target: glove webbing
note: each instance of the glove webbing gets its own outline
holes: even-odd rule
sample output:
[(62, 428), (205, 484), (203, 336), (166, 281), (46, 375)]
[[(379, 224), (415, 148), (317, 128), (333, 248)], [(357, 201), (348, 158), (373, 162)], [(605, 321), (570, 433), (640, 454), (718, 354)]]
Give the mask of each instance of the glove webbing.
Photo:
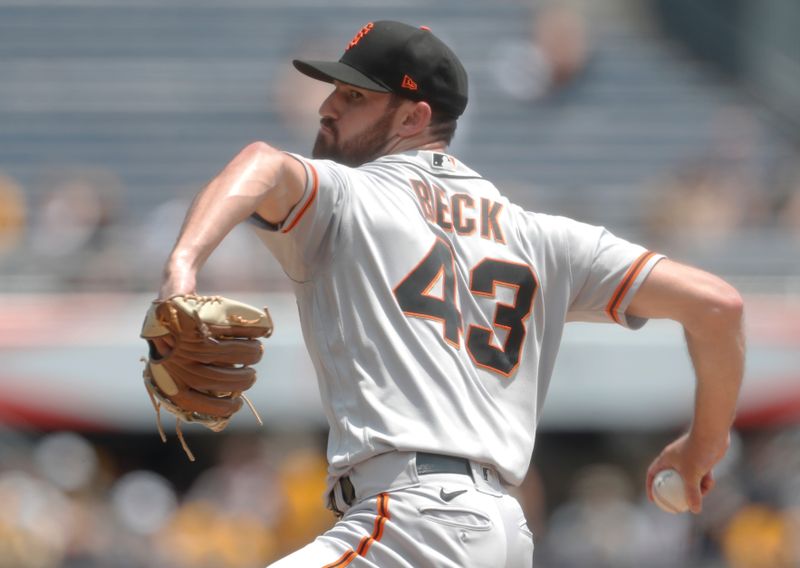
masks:
[[(201, 420), (185, 419), (186, 413), (166, 400), (158, 393), (157, 388), (150, 380), (146, 380), (145, 383), (151, 402), (156, 412), (157, 428), (162, 442), (167, 443), (167, 438), (162, 423), (160, 414), (161, 406), (167, 406), (175, 416), (176, 420), (176, 433), (183, 449), (190, 461), (195, 461), (195, 458), (184, 438), (181, 426), (181, 422), (199, 422), (210, 429), (217, 432), (223, 430), (228, 424), (230, 417), (226, 418), (206, 418)], [(258, 422), (259, 426), (263, 426), (263, 421), (250, 399), (243, 392), (240, 395), (247, 405)]]

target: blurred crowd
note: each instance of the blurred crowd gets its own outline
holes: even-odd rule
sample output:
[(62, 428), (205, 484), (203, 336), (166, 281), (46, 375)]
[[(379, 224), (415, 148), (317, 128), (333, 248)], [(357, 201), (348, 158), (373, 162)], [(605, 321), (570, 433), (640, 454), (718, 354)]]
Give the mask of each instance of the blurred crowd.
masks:
[[(112, 291), (131, 292), (154, 289), (163, 263), (175, 239), (196, 189), (169, 196), (143, 219), (132, 219), (126, 212), (125, 204), (128, 197), (118, 176), (107, 168), (74, 168), (44, 172), (36, 191), (26, 191), (20, 183), (0, 172), (0, 274), (5, 292)], [(236, 229), (213, 256), (203, 275), (212, 286), (223, 283), (230, 289), (255, 289), (259, 277), (280, 274), (279, 270), (270, 272), (270, 255), (256, 253), (255, 248), (261, 246), (253, 232), (243, 226)], [(37, 196), (34, 202), (30, 200), (30, 195)], [(252, 262), (257, 255), (261, 262)]]
[[(44, 165), (22, 182), (0, 171), (0, 292), (71, 291), (81, 290), (152, 291), (165, 256), (175, 239), (189, 203), (200, 187), (173, 189), (147, 212), (133, 206), (139, 198), (112, 168), (100, 164)], [(687, 158), (672, 160), (671, 165), (624, 192), (639, 204), (630, 210), (622, 236), (676, 256), (714, 248), (740, 236), (766, 231), (773, 243), (800, 242), (800, 160), (797, 151), (783, 149), (765, 161), (764, 125), (754, 105), (720, 103), (708, 121), (705, 146)], [(486, 65), (492, 78), (492, 96), (518, 109), (520, 121), (533, 120), (524, 110), (540, 108), (570, 120), (570, 102), (563, 94), (580, 89), (593, 65), (592, 18), (597, 8), (593, 3), (576, 0), (532, 1), (526, 33), (501, 36), (486, 54)], [(249, 229), (238, 228), (212, 257), (202, 277), (211, 288), (254, 290), (286, 286), (280, 269)], [(276, 110), (285, 140), (308, 148), (318, 124), (317, 106), (328, 91), (325, 83), (311, 82), (285, 64), (272, 84), (269, 105)], [(516, 179), (494, 179), (500, 188), (526, 203), (544, 200), (555, 210), (543, 210), (601, 224), (613, 223), (614, 210), (596, 211), (597, 198), (575, 201), (573, 187), (541, 187), (535, 176), (524, 189)], [(294, 53), (284, 59), (338, 51), (338, 43), (323, 34), (294, 48)], [(453, 152), (469, 145), (471, 118), (469, 114), (461, 121)], [(800, 269), (792, 261), (775, 264), (791, 264), (794, 277)], [(580, 194), (588, 197), (595, 188), (587, 187)], [(569, 152), (570, 138), (565, 138), (564, 152)]]
[[(256, 439), (245, 436), (226, 437), (213, 461), (202, 465), (174, 462), (182, 473), (170, 476), (162, 464), (143, 457), (133, 459), (124, 446), (124, 437), (113, 444), (98, 444), (75, 432), (56, 432), (29, 439), (17, 434), (0, 434), (0, 567), (5, 568), (213, 568), (247, 568), (263, 566), (269, 561), (303, 544), (332, 523), (333, 517), (322, 505), (327, 464), (316, 443), (302, 436)], [(189, 480), (182, 488), (177, 483), (185, 477)]]
[[(78, 168), (68, 171), (49, 172), (41, 177), (44, 188), (30, 193), (17, 180), (0, 173), (0, 292), (111, 291), (138, 292), (154, 290), (165, 257), (173, 243), (196, 188), (171, 196), (140, 220), (126, 214), (124, 187), (114, 172), (98, 168)], [(723, 246), (728, 240), (762, 231), (776, 244), (800, 242), (800, 159), (789, 160), (774, 172), (773, 187), (765, 188), (765, 180), (743, 166), (748, 163), (722, 151), (660, 175), (642, 189), (642, 199), (647, 205), (638, 233), (622, 235), (681, 258), (682, 253)], [(248, 226), (238, 227), (212, 256), (201, 275), (201, 284), (217, 290), (274, 291), (287, 287), (281, 270)], [(786, 270), (796, 269), (790, 261)]]
[(800, 170), (798, 156), (789, 155), (766, 168), (759, 165), (759, 154), (763, 152), (761, 130), (754, 113), (742, 106), (733, 105), (720, 108), (712, 122), (712, 141), (707, 151), (659, 176), (643, 190), (648, 191), (650, 205), (644, 221), (644, 229), (653, 242), (680, 242), (689, 247), (708, 247), (740, 234), (747, 234), (762, 230), (775, 230), (784, 238), (800, 243)]
[[(313, 539), (335, 521), (324, 507), (325, 465), (321, 435), (220, 435), (213, 446), (205, 446), (199, 464), (188, 464), (177, 451), (166, 463), (129, 450), (119, 439), (115, 444), (71, 431), (34, 435), (0, 433), (0, 564), (1, 568), (219, 568), (258, 568)], [(728, 457), (715, 470), (718, 484), (699, 516), (664, 514), (646, 499), (643, 486), (645, 463), (659, 447), (652, 438), (615, 460), (588, 461), (579, 447), (544, 438), (543, 448), (534, 455), (534, 466), (524, 484), (516, 490), (536, 537), (536, 566), (540, 568), (793, 568), (800, 565), (800, 428), (736, 436)], [(626, 433), (606, 434), (605, 445), (625, 447)], [(138, 445), (159, 444), (154, 434)]]

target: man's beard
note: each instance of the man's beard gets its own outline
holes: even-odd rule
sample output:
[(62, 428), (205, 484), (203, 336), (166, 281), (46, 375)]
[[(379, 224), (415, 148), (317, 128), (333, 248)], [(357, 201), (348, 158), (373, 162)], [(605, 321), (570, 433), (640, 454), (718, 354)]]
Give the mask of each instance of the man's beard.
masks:
[(388, 133), (390, 129), (394, 113), (388, 111), (372, 126), (364, 129), (363, 134), (348, 142), (340, 143), (338, 139), (339, 135), (335, 122), (331, 119), (323, 118), (321, 122), (331, 130), (332, 134), (325, 135), (320, 131), (317, 135), (312, 152), (312, 157), (320, 159), (329, 159), (347, 166), (356, 167), (380, 157), (389, 139)]

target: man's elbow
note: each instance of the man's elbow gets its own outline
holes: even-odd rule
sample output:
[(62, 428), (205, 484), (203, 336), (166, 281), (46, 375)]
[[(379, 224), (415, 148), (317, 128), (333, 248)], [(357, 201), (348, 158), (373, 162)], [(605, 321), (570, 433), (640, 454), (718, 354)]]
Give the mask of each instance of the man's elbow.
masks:
[(280, 167), (283, 153), (263, 141), (255, 141), (242, 148), (221, 173), (222, 180), (227, 184), (256, 182), (268, 180)]
[(738, 291), (731, 285), (720, 279), (713, 288), (707, 291), (706, 297), (702, 300), (691, 321), (686, 326), (689, 330), (700, 331), (710, 334), (737, 332), (741, 327), (744, 311), (744, 300)]
[(240, 155), (243, 159), (258, 161), (265, 159), (274, 158), (282, 154), (282, 152), (263, 141), (259, 141), (257, 140), (250, 143), (241, 150)]
[(240, 151), (239, 157), (249, 172), (249, 181), (254, 188), (258, 201), (254, 211), (271, 223), (277, 223), (283, 220), (292, 208), (297, 204), (304, 194), (306, 185), (306, 173), (302, 164), (288, 154), (262, 141), (253, 141)]

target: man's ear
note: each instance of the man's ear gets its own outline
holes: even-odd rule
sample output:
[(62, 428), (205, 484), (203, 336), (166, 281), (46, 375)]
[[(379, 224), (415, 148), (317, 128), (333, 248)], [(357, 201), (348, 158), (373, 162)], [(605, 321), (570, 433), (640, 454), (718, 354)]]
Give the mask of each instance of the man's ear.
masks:
[(429, 104), (423, 101), (415, 102), (409, 101), (410, 105), (401, 113), (402, 120), (398, 127), (398, 135), (404, 138), (412, 137), (420, 133), (430, 124), (432, 115), (432, 110)]

